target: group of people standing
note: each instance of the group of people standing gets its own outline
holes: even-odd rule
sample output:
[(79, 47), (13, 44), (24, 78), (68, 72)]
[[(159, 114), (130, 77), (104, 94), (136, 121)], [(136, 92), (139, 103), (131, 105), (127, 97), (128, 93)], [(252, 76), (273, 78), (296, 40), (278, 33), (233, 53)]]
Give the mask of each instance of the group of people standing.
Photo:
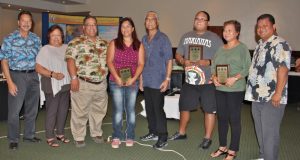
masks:
[[(219, 148), (209, 156), (214, 157), (225, 155), (225, 160), (233, 159), (238, 155), (241, 130), (241, 109), (243, 100), (252, 101), (252, 112), (260, 150), (260, 158), (266, 160), (274, 160), (278, 159), (280, 125), (287, 102), (287, 74), (290, 67), (291, 48), (286, 41), (276, 35), (275, 18), (269, 14), (263, 14), (257, 18), (256, 30), (257, 34), (261, 39), (254, 52), (252, 62), (247, 46), (239, 40), (241, 25), (237, 20), (225, 21), (223, 28), (223, 37), (227, 43), (224, 44), (219, 36), (208, 30), (210, 15), (205, 11), (197, 12), (194, 19), (193, 30), (184, 34), (181, 38), (175, 56), (176, 60), (185, 67), (185, 82), (182, 88), (179, 101), (180, 119), (178, 132), (168, 137), (167, 122), (164, 110), (164, 92), (169, 88), (171, 77), (173, 56), (171, 43), (166, 34), (160, 31), (158, 14), (152, 10), (146, 13), (145, 21), (146, 35), (139, 41), (133, 19), (126, 17), (120, 20), (117, 38), (108, 43), (97, 36), (97, 19), (92, 16), (85, 17), (83, 21), (83, 35), (75, 38), (67, 45), (63, 44), (64, 36), (62, 29), (57, 25), (51, 26), (48, 31), (48, 44), (41, 48), (40, 39), (30, 31), (32, 23), (32, 14), (27, 11), (21, 11), (18, 17), (19, 28), (14, 32), (4, 39), (0, 55), (3, 71), (6, 77), (9, 91), (8, 96), (9, 111), (8, 116), (8, 136), (10, 149), (17, 149), (19, 140), (19, 113), (24, 101), (25, 113), (25, 127), (23, 140), (30, 142), (41, 142), (39, 138), (35, 137), (35, 121), (40, 92), (38, 72), (41, 77), (41, 89), (45, 92), (46, 102), (46, 133), (47, 143), (52, 147), (59, 147), (58, 141), (69, 144), (70, 140), (64, 136), (64, 128), (69, 106), (69, 96), (71, 100), (71, 130), (76, 147), (84, 147), (87, 123), (88, 121), (91, 136), (95, 143), (103, 143), (102, 121), (106, 114), (108, 101), (106, 76), (110, 72), (108, 83), (112, 100), (113, 114), (112, 148), (119, 148), (123, 140), (127, 147), (134, 146), (135, 134), (135, 106), (137, 94), (139, 89), (144, 92), (148, 127), (148, 133), (139, 139), (143, 141), (155, 140), (153, 147), (159, 149), (166, 146), (168, 140), (182, 140), (187, 139), (186, 129), (190, 119), (190, 112), (201, 106), (204, 112), (204, 124), (205, 132), (199, 147), (205, 149), (209, 148), (212, 142), (212, 137), (216, 116), (218, 121), (219, 141)], [(221, 83), (216, 70), (218, 65), (226, 65), (228, 69), (228, 79)], [(202, 50), (202, 59), (195, 61), (189, 60), (191, 47)], [(123, 123), (123, 111), (126, 115), (126, 131), (122, 133)], [(230, 144), (227, 148), (227, 136), (230, 125), (231, 135)]]

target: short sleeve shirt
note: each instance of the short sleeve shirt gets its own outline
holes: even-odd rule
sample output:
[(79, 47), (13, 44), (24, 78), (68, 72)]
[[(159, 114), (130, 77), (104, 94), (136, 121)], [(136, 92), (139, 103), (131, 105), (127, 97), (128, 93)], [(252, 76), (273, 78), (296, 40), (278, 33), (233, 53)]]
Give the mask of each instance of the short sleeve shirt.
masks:
[(143, 86), (155, 89), (159, 89), (162, 82), (166, 79), (166, 75), (168, 59), (169, 60), (173, 59), (172, 48), (169, 38), (166, 35), (158, 30), (157, 32), (151, 41), (148, 41), (148, 36), (146, 35), (142, 38), (142, 42), (145, 48), (145, 56), (146, 58), (143, 73), (142, 71), (143, 81)]
[(35, 69), (35, 65), (36, 57), (41, 47), (41, 42), (39, 37), (35, 34), (31, 32), (30, 31), (28, 35), (26, 38), (22, 37), (18, 29), (4, 39), (1, 48), (0, 56), (0, 60), (2, 59), (6, 59), (8, 60), (9, 68), (13, 70), (33, 70)]
[[(204, 34), (200, 35), (196, 34), (194, 30), (183, 35), (179, 43), (176, 53), (182, 55), (185, 59), (189, 59), (189, 51), (191, 46), (200, 46), (202, 49), (202, 59), (213, 59), (214, 56), (217, 51), (223, 44), (223, 43), (220, 37), (214, 33), (210, 31), (206, 31)], [(210, 66), (187, 66), (189, 67), (185, 67), (185, 82), (192, 85), (199, 85), (208, 84), (211, 77), (211, 70)]]
[[(290, 69), (291, 48), (287, 42), (283, 39), (277, 36), (273, 35), (268, 40), (264, 42), (261, 39), (256, 47), (253, 56), (252, 63), (250, 67), (246, 90), (245, 99), (246, 100), (257, 102), (269, 102), (275, 92), (276, 87), (277, 83), (277, 70), (280, 66), (284, 66)], [(287, 83), (284, 87), (280, 103), (283, 104), (287, 104)]]
[(95, 42), (88, 39), (88, 37), (84, 35), (81, 36), (76, 38), (75, 38), (71, 41), (69, 43), (67, 48), (65, 57), (74, 59), (77, 71), (77, 76), (85, 78), (93, 82), (99, 82), (105, 80), (108, 72), (108, 70), (106, 62), (107, 49), (108, 43), (104, 40), (103, 40), (99, 37), (97, 37)]

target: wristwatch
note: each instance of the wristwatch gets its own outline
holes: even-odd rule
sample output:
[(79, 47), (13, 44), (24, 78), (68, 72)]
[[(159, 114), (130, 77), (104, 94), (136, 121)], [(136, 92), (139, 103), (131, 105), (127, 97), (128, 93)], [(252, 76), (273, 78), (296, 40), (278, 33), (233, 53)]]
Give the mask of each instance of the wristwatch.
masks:
[(75, 75), (71, 76), (72, 81), (73, 80), (76, 80), (77, 79), (77, 75)]

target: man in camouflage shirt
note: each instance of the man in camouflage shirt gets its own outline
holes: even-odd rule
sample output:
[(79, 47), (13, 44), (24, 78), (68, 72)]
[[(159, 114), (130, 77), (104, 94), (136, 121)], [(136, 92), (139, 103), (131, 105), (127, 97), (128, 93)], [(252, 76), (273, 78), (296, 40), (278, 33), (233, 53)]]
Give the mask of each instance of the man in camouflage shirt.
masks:
[(97, 21), (95, 17), (88, 16), (83, 19), (83, 27), (84, 35), (73, 39), (68, 45), (66, 56), (69, 73), (71, 77), (71, 104), (72, 108), (71, 117), (71, 129), (73, 137), (74, 138), (76, 147), (85, 147), (86, 125), (89, 120), (90, 135), (96, 143), (101, 143), (103, 142), (101, 125), (102, 127), (102, 121), (106, 114), (108, 98), (106, 89), (107, 87), (106, 77), (108, 72), (106, 61), (107, 42), (101, 39), (97, 35)]

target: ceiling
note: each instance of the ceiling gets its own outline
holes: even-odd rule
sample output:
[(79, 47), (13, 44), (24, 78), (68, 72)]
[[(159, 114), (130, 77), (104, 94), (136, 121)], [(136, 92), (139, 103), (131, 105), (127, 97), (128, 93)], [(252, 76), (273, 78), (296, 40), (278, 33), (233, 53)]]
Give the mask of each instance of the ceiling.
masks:
[(88, 0), (0, 0), (0, 7), (2, 8), (16, 10), (29, 10), (32, 12), (42, 12), (61, 13), (73, 15), (88, 15), (89, 13), (89, 11), (82, 12), (78, 13), (79, 12), (73, 13), (66, 13), (66, 9), (68, 6), (75, 5), (84, 5), (88, 3)]

